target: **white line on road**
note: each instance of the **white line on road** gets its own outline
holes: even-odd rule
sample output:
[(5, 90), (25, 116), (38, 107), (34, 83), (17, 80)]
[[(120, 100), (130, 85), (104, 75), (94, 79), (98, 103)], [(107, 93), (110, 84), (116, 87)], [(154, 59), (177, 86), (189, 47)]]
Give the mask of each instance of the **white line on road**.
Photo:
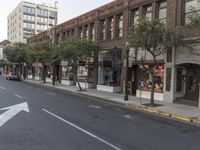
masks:
[(57, 94), (53, 93), (46, 92), (47, 95), (50, 95), (55, 96)]
[(84, 129), (83, 129), (76, 125), (60, 117), (55, 114), (52, 113), (45, 109), (42, 109), (42, 110), (58, 119), (64, 122), (77, 129), (94, 138), (111, 147), (116, 150), (122, 150), (122, 149), (114, 145), (99, 137), (89, 132)]
[(101, 109), (101, 107), (100, 106), (90, 105), (86, 108), (90, 108)]
[(4, 87), (0, 87), (3, 91), (4, 90), (6, 89)]
[(23, 98), (19, 95), (16, 94), (14, 95), (20, 99), (21, 99)]

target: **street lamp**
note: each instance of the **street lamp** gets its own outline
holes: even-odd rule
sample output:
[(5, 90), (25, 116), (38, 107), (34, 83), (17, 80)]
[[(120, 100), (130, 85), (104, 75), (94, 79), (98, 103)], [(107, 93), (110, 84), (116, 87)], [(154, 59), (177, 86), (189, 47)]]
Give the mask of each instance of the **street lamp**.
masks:
[(126, 68), (125, 72), (126, 70), (125, 81), (125, 93), (124, 100), (127, 101), (128, 101), (128, 72), (129, 58), (129, 43), (127, 40), (125, 43), (126, 57)]

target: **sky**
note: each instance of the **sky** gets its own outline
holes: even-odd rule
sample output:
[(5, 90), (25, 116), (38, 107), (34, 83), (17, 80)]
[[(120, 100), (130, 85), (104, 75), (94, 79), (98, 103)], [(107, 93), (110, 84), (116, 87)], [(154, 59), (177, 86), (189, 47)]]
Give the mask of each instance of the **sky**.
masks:
[[(57, 0), (58, 2), (58, 24), (73, 18), (87, 12), (105, 4), (109, 3), (110, 2), (114, 0)], [(7, 17), (16, 7), (20, 2), (20, 0), (4, 0), (6, 1), (1, 1), (0, 10), (0, 42), (6, 39), (7, 39)], [(55, 0), (25, 0), (25, 1), (38, 3), (40, 4), (45, 3), (49, 3), (54, 4)]]

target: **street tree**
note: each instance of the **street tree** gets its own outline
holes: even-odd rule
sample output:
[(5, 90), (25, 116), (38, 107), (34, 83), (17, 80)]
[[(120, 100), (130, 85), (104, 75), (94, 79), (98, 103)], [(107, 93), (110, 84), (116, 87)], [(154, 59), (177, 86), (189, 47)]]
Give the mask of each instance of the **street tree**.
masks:
[(17, 43), (6, 47), (3, 52), (6, 57), (8, 64), (16, 64), (20, 66), (21, 67), (20, 76), (22, 72), (22, 68), (23, 64), (28, 62), (28, 49), (26, 44), (22, 43)]
[(156, 70), (158, 66), (157, 57), (164, 54), (168, 49), (172, 47), (177, 46), (180, 41), (181, 37), (181, 30), (177, 28), (173, 28), (167, 27), (167, 25), (162, 22), (158, 20), (149, 21), (149, 20), (145, 18), (141, 18), (143, 19), (140, 19), (138, 24), (130, 28), (130, 31), (128, 36), (128, 40), (130, 44), (130, 47), (134, 48), (134, 49), (149, 53), (152, 56), (153, 60), (153, 67), (149, 67), (149, 68), (145, 66), (145, 56), (142, 56), (140, 60), (140, 65), (142, 65), (145, 70), (149, 72), (152, 78), (151, 81), (151, 87), (150, 91), (151, 91), (150, 105), (153, 106), (154, 104), (155, 80), (156, 80), (155, 76)]
[(77, 75), (77, 71), (79, 64), (80, 61), (87, 62), (88, 62), (91, 60), (93, 60), (93, 64), (96, 58), (99, 47), (96, 43), (89, 39), (83, 38), (79, 38), (71, 37), (73, 38), (68, 38), (64, 41), (60, 43), (60, 59), (68, 60), (69, 61), (73, 71), (74, 81), (77, 82), (80, 89), (81, 91), (82, 89), (79, 82)]
[(28, 56), (29, 60), (33, 63), (34, 62), (41, 63), (43, 67), (42, 76), (42, 78), (45, 84), (46, 80), (46, 76), (47, 68), (48, 65), (52, 65), (55, 60), (55, 49), (52, 44), (46, 41), (41, 41), (43, 42), (38, 42), (30, 44), (29, 45), (30, 48)]

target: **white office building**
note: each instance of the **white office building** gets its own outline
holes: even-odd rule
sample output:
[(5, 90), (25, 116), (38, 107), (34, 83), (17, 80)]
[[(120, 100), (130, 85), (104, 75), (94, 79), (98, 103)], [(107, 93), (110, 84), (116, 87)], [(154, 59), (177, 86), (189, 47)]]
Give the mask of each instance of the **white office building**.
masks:
[(52, 27), (57, 24), (57, 15), (58, 13), (57, 2), (51, 5), (52, 4), (45, 4), (47, 3), (42, 4), (38, 4), (30, 2), (21, 1), (15, 9), (11, 12), (7, 18), (7, 24), (8, 22), (7, 29), (7, 38), (10, 42), (15, 43), (21, 42), (25, 43), (27, 42), (27, 38), (31, 37), (31, 36), (48, 29)]

